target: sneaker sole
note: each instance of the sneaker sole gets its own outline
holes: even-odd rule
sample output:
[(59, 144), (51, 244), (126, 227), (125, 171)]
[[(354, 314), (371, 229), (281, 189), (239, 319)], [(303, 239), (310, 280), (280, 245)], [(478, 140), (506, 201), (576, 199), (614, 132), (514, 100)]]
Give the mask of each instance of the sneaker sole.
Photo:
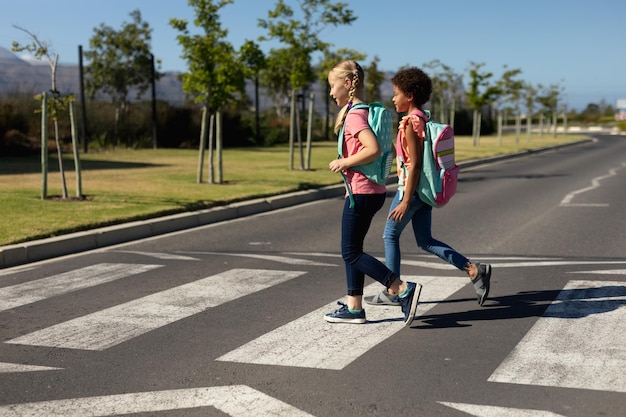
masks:
[(422, 284), (416, 283), (415, 291), (409, 312), (409, 316), (407, 320), (405, 322), (405, 326), (410, 326), (414, 320), (417, 307), (422, 288)]
[(327, 322), (332, 323), (338, 323), (359, 324), (363, 324), (367, 323), (365, 318), (351, 319), (345, 319), (341, 318), (329, 317), (325, 316), (324, 318)]

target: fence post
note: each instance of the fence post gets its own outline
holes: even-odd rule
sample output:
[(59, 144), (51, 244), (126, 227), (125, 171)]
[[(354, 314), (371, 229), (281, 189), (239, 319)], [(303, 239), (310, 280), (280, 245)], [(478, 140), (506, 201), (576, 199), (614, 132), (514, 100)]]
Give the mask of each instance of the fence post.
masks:
[(81, 167), (79, 151), (78, 146), (78, 142), (76, 124), (75, 109), (74, 100), (69, 103), (70, 122), (72, 142), (74, 158), (75, 165), (76, 179), (76, 197), (82, 198), (82, 182)]
[(47, 184), (48, 162), (48, 155), (47, 138), (48, 134), (47, 127), (47, 121), (48, 117), (47, 112), (47, 93), (43, 91), (42, 95), (41, 124), (41, 159), (42, 179), (42, 183), (41, 198), (46, 200), (47, 196)]

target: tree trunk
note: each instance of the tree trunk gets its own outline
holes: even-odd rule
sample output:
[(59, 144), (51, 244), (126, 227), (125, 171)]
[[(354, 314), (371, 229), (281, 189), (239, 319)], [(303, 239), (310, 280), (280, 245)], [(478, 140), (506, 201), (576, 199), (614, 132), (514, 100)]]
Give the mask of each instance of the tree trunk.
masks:
[(68, 194), (65, 176), (63, 165), (62, 154), (62, 150), (59, 135), (59, 131), (58, 120), (54, 120), (55, 141), (57, 149), (57, 153), (62, 189), (62, 199), (68, 199)]
[(202, 110), (201, 119), (200, 146), (199, 144), (199, 156), (197, 172), (197, 183), (202, 183), (204, 158), (204, 152), (206, 147), (207, 131), (207, 107), (203, 106)]
[(302, 141), (302, 132), (301, 113), (301, 109), (299, 105), (296, 105), (295, 118), (295, 125), (299, 156), (299, 169), (304, 171), (304, 161)]
[(209, 181), (210, 185), (215, 183), (214, 165), (214, 158), (213, 154), (214, 144), (214, 131), (215, 115), (211, 114), (209, 117), (208, 145), (208, 159)]
[(312, 131), (313, 121), (313, 114), (314, 100), (315, 96), (314, 93), (310, 93), (309, 99), (308, 118), (307, 127), (306, 150), (306, 156), (305, 169), (308, 170), (310, 169), (311, 159)]
[(472, 133), (473, 141), (473, 146), (477, 146), (478, 144), (478, 136), (480, 127), (479, 124), (479, 110), (474, 108), (473, 113), (473, 135)]
[(48, 148), (47, 139), (48, 133), (47, 104), (48, 100), (47, 93), (43, 91), (42, 97), (41, 120), (41, 156), (42, 178), (42, 183), (41, 198), (46, 200), (47, 196), (47, 185), (48, 163)]
[(290, 118), (289, 127), (290, 125), (289, 136), (289, 156), (290, 160), (289, 165), (289, 169), (292, 170), (294, 169), (294, 135), (295, 123), (296, 99), (295, 92), (296, 91), (292, 90), (291, 95)]
[(497, 119), (498, 141), (498, 143), (501, 147), (502, 143), (502, 135), (503, 123), (502, 118), (503, 120), (502, 112), (498, 110)]
[(217, 180), (218, 184), (223, 184), (223, 153), (222, 151), (223, 147), (222, 116), (219, 110), (215, 112), (216, 135), (216, 142), (217, 164)]
[(77, 130), (76, 126), (75, 107), (73, 100), (69, 105), (70, 121), (72, 143), (76, 176), (76, 197), (80, 199), (83, 197), (82, 190), (82, 179), (81, 164), (79, 152), (79, 143)]

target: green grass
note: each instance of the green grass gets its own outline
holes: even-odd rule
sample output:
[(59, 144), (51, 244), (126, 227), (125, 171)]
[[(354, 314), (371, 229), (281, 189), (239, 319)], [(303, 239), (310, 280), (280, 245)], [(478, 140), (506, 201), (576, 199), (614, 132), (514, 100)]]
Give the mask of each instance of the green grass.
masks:
[[(294, 160), (294, 170), (289, 170), (289, 154), (287, 146), (232, 149), (225, 149), (223, 155), (223, 184), (208, 184), (206, 154), (203, 174), (203, 183), (197, 183), (198, 151), (173, 149), (117, 150), (81, 155), (83, 199), (61, 200), (61, 181), (55, 155), (51, 155), (48, 179), (48, 199), (41, 199), (42, 179), (40, 157), (0, 158), (0, 209), (3, 214), (0, 224), (0, 246), (73, 232), (111, 224), (221, 205), (236, 201), (341, 183), (341, 177), (328, 171), (328, 164), (336, 155), (336, 142), (317, 142), (312, 147), (311, 170), (301, 170), (297, 151)], [(524, 134), (517, 145), (513, 135), (505, 135), (501, 146), (495, 136), (482, 137), (479, 146), (473, 147), (471, 137), (456, 137), (456, 161), (462, 161), (515, 152), (584, 139), (585, 135), (571, 136), (560, 135), (555, 138), (544, 134), (540, 140), (536, 135), (529, 144)], [(72, 160), (67, 154), (64, 164), (69, 197), (76, 196), (76, 179)]]

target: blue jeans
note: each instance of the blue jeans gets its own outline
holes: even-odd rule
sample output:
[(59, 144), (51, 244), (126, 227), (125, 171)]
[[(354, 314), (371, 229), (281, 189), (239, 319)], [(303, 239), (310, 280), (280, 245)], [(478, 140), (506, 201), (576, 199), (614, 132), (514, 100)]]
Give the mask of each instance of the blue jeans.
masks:
[(397, 276), (380, 261), (372, 256), (363, 252), (364, 241), (374, 216), (384, 205), (386, 194), (354, 194), (354, 208), (349, 207), (349, 198), (345, 202), (342, 217), (342, 228), (341, 249), (346, 271), (348, 295), (353, 296), (363, 295), (364, 276), (368, 275), (388, 288)]
[[(384, 241), (386, 264), (396, 275), (400, 276), (401, 251), (399, 241), (401, 233), (410, 220), (411, 221), (416, 242), (419, 248), (437, 256), (462, 271), (470, 260), (458, 252), (445, 243), (439, 241), (433, 238), (431, 233), (432, 217), (432, 207), (422, 201), (416, 193), (412, 197), (409, 209), (400, 223), (390, 219), (386, 221), (383, 237)], [(397, 192), (392, 201), (389, 211), (390, 212), (399, 204), (401, 200), (399, 191)]]

